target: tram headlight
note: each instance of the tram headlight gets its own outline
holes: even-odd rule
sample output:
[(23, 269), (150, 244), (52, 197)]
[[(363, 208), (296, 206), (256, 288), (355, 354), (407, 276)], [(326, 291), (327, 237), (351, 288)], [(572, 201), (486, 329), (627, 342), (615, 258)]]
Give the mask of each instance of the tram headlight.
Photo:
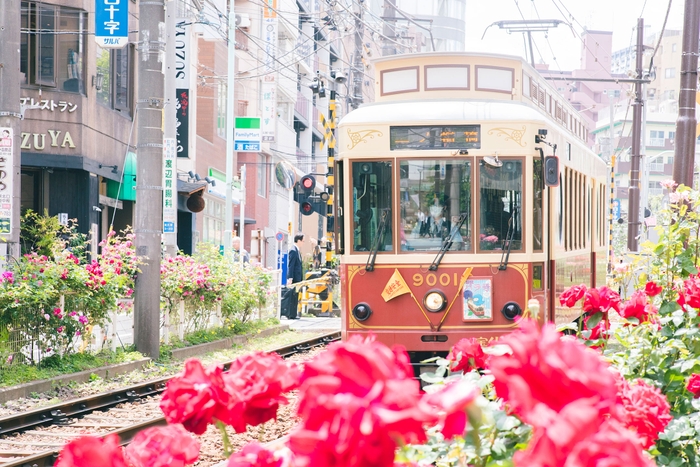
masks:
[(372, 311), (368, 304), (364, 303), (359, 303), (353, 307), (352, 312), (354, 318), (358, 321), (365, 321), (372, 315)]
[(518, 303), (510, 301), (506, 303), (503, 307), (501, 311), (505, 318), (512, 321), (517, 317), (522, 315), (522, 307)]
[(445, 295), (442, 291), (438, 290), (431, 290), (424, 296), (423, 303), (427, 311), (435, 313), (439, 312), (443, 310), (447, 304), (447, 300)]

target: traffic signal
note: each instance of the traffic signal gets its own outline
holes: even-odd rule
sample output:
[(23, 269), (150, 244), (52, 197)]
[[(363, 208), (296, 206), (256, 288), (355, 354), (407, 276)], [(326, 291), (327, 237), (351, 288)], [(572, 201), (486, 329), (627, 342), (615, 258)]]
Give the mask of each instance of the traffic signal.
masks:
[(313, 191), (316, 185), (315, 178), (311, 175), (306, 175), (301, 178), (299, 184), (301, 189), (303, 193), (303, 198), (300, 199), (300, 211), (302, 214), (307, 216), (312, 214), (314, 211), (314, 207), (312, 201)]
[(324, 207), (329, 198), (329, 194), (325, 191), (315, 195), (314, 191), (316, 184), (315, 178), (311, 175), (306, 175), (300, 179), (299, 186), (301, 190), (299, 199), (300, 213), (307, 216), (317, 212), (321, 214), (325, 214)]

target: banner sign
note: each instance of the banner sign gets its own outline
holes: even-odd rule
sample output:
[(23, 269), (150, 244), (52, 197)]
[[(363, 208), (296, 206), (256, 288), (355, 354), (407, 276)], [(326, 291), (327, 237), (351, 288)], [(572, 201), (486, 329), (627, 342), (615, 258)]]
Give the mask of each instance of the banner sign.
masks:
[(95, 38), (97, 43), (104, 48), (121, 48), (128, 44), (128, 6), (129, 0), (96, 0), (95, 7)]
[(176, 104), (176, 124), (177, 146), (177, 157), (189, 157), (188, 153), (189, 143), (189, 127), (188, 123), (189, 111), (189, 89), (177, 89)]
[(253, 152), (261, 152), (261, 141), (260, 118), (254, 117), (241, 117), (235, 118), (234, 137), (234, 151)]
[(262, 86), (261, 129), (262, 142), (275, 142), (276, 123), (277, 111), (276, 88), (276, 84), (274, 81), (274, 75), (266, 75), (261, 85)]
[(175, 138), (164, 138), (163, 145), (163, 233), (174, 233), (177, 220), (177, 199), (176, 154), (176, 142)]
[(13, 185), (12, 176), (14, 141), (13, 129), (8, 127), (0, 127), (0, 235), (10, 234), (12, 227), (12, 199)]

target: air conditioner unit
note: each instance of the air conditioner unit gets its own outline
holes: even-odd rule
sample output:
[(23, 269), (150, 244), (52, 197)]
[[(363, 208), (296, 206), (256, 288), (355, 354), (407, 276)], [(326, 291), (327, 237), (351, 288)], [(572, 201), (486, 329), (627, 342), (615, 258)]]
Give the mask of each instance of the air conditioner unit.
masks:
[(251, 23), (249, 14), (241, 13), (243, 14), (236, 14), (236, 26), (240, 28), (246, 28), (250, 27)]

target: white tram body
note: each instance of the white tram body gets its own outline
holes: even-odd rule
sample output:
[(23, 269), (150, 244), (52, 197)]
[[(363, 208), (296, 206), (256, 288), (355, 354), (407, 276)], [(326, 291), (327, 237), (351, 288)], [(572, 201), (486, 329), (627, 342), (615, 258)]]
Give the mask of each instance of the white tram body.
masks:
[(604, 285), (607, 259), (608, 165), (585, 145), (588, 132), (574, 108), (531, 67), (519, 57), (461, 53), (435, 53), (386, 57), (376, 61), (376, 101), (349, 113), (338, 123), (335, 166), (336, 246), (341, 262), (343, 336), (372, 333), (387, 344), (400, 343), (418, 355), (445, 352), (461, 337), (493, 338), (513, 328), (517, 314), (536, 314), (538, 319), (562, 322), (577, 318), (577, 312), (560, 307), (557, 298), (562, 289), (574, 284)]

